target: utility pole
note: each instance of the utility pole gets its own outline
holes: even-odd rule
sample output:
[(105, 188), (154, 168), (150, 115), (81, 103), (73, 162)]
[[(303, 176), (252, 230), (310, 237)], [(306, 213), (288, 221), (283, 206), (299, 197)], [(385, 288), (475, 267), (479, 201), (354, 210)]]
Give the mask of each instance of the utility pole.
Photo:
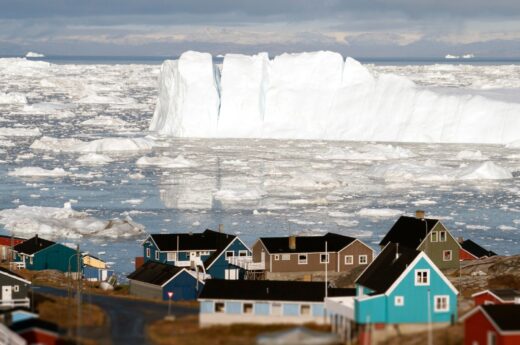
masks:
[(81, 258), (79, 245), (77, 245), (77, 254), (76, 252), (77, 260), (77, 268), (76, 266), (77, 272), (77, 335), (76, 333), (77, 339), (77, 341), (78, 345), (80, 341), (81, 321), (81, 315), (82, 317), (81, 308), (81, 300), (82, 302), (81, 293), (81, 270), (80, 268)]
[(325, 265), (325, 298), (329, 297), (328, 296), (328, 263), (329, 259), (328, 250), (328, 244), (326, 240), (325, 242), (325, 260), (326, 258)]

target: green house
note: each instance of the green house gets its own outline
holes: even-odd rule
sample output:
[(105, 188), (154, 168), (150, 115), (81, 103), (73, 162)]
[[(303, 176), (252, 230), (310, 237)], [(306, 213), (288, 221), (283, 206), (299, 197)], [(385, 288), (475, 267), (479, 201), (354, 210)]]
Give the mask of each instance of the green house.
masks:
[(77, 251), (74, 249), (59, 243), (40, 238), (36, 234), (36, 236), (25, 241), (15, 246), (13, 250), (15, 262), (18, 262), (20, 266), (29, 270), (48, 270), (46, 269), (58, 270), (64, 272), (78, 272), (78, 266)]

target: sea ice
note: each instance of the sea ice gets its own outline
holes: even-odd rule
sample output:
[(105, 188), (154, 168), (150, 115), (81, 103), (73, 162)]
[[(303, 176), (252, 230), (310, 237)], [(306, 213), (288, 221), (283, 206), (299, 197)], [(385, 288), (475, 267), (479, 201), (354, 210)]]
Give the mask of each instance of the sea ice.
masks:
[(42, 167), (20, 167), (22, 168), (17, 168), (7, 174), (11, 176), (22, 177), (64, 177), (70, 174), (62, 168), (55, 168), (51, 170), (40, 168)]
[(153, 140), (145, 138), (127, 138), (123, 137), (113, 138), (112, 137), (95, 140), (88, 142), (73, 138), (54, 138), (45, 136), (33, 142), (33, 143), (30, 147), (31, 149), (52, 151), (57, 152), (99, 153), (124, 153), (149, 151), (156, 146)]
[(107, 164), (113, 162), (112, 158), (106, 155), (94, 153), (88, 153), (90, 154), (83, 155), (77, 158), (77, 161), (84, 164), (97, 165)]
[(364, 217), (388, 217), (395, 218), (403, 214), (404, 212), (400, 210), (385, 208), (378, 209), (370, 208), (363, 208), (357, 212), (358, 215)]
[(197, 164), (187, 159), (182, 155), (180, 155), (175, 158), (167, 157), (168, 156), (150, 157), (144, 156), (138, 159), (136, 163), (137, 166), (156, 166), (166, 168), (186, 168), (193, 167), (197, 166)]
[(18, 93), (6, 93), (0, 92), (0, 104), (25, 104), (27, 103), (27, 99), (24, 94)]
[(41, 131), (37, 128), (23, 128), (19, 127), (9, 128), (3, 127), (5, 128), (0, 128), (0, 136), (7, 137), (37, 137), (41, 136)]
[(89, 126), (108, 127), (120, 127), (129, 126), (128, 122), (125, 121), (121, 119), (112, 117), (110, 116), (105, 116), (101, 115), (91, 119), (81, 122), (81, 125)]

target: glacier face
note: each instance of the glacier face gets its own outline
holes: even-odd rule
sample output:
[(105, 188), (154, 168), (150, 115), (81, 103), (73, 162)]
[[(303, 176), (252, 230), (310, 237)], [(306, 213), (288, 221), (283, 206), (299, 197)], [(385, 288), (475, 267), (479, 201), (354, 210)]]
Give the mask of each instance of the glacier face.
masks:
[(440, 93), (417, 85), (408, 78), (391, 74), (374, 75), (352, 57), (344, 60), (340, 54), (326, 51), (294, 54), (283, 54), (270, 60), (265, 52), (253, 56), (228, 54), (224, 57), (221, 73), (208, 53), (185, 52), (177, 61), (165, 61), (161, 69), (159, 97), (150, 129), (166, 136), (183, 137), (310, 139), (405, 142), (484, 143), (504, 144), (520, 139), (520, 104), (489, 99), (480, 95)]

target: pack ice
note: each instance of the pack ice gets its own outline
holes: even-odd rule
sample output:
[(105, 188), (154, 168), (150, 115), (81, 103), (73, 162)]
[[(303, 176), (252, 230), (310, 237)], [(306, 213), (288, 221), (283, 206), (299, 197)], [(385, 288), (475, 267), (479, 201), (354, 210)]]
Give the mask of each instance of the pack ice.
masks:
[(265, 138), (351, 140), (372, 141), (462, 143), (486, 143), (505, 144), (520, 139), (520, 104), (490, 99), (479, 95), (442, 93), (417, 85), (407, 78), (390, 74), (374, 75), (352, 57), (344, 60), (340, 54), (326, 51), (294, 54), (283, 54), (270, 60), (266, 52), (251, 56), (227, 54), (224, 58), (221, 70), (213, 64), (211, 54), (188, 51), (175, 61), (165, 61), (162, 66), (159, 84), (159, 97), (149, 129), (165, 136), (190, 137)]

